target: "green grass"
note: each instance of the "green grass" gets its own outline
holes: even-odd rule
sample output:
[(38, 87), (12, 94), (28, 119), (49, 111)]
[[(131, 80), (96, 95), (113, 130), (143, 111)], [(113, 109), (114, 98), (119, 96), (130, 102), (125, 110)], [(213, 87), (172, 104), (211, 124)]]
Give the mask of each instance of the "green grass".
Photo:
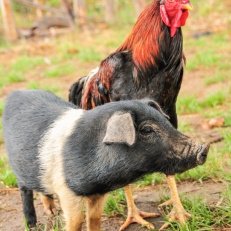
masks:
[(177, 101), (177, 110), (178, 114), (187, 114), (194, 113), (200, 111), (201, 108), (200, 107), (199, 103), (195, 97), (193, 96), (189, 96), (187, 97), (179, 97)]
[(222, 149), (222, 153), (224, 154), (228, 154), (230, 159), (231, 157), (231, 133), (229, 129), (228, 129), (224, 131), (223, 130), (222, 134), (225, 141), (224, 143), (225, 143)]
[(226, 80), (226, 75), (225, 77), (224, 73), (220, 72), (217, 72), (214, 76), (210, 77), (205, 80), (205, 85), (207, 86), (212, 85), (218, 83), (225, 82)]
[(100, 51), (101, 50), (96, 49), (95, 46), (88, 46), (86, 47), (78, 45), (74, 40), (74, 42), (68, 41), (69, 42), (61, 43), (62, 44), (58, 45), (58, 49), (62, 54), (62, 60), (75, 59), (77, 59), (82, 62), (88, 62), (101, 61), (104, 57)]
[(74, 73), (76, 70), (74, 66), (70, 64), (67, 63), (67, 64), (59, 66), (54, 67), (47, 69), (44, 73), (45, 76), (49, 78), (54, 78), (63, 77), (70, 74)]
[[(231, 205), (231, 193), (229, 188), (222, 196), (224, 197), (224, 201), (221, 206), (217, 207), (214, 205), (208, 205), (208, 204), (204, 198), (196, 197), (196, 196), (192, 199), (187, 198), (182, 196), (181, 200), (183, 204), (186, 211), (192, 214), (192, 219), (188, 221), (187, 222), (185, 227), (183, 227), (178, 223), (171, 223), (169, 228), (166, 230), (183, 231), (199, 231), (218, 230), (222, 230), (222, 228), (230, 227), (231, 221), (230, 207)], [(167, 215), (170, 211), (170, 209), (169, 208), (166, 212)]]
[(220, 105), (222, 105), (227, 102), (227, 99), (230, 93), (226, 90), (218, 90), (217, 92), (209, 94), (207, 97), (202, 100), (199, 100), (194, 96), (179, 97), (177, 101), (177, 110), (178, 114), (184, 114), (199, 113), (203, 113), (203, 110), (206, 108), (211, 108), (216, 107)]
[(199, 69), (210, 68), (214, 66), (219, 65), (220, 62), (222, 62), (222, 58), (221, 54), (217, 54), (216, 50), (200, 50), (202, 51), (197, 51), (194, 56), (194, 57), (189, 60), (188, 61), (186, 67), (187, 70), (191, 71)]
[(161, 184), (165, 178), (166, 178), (164, 174), (159, 173), (155, 173), (153, 174), (149, 174), (144, 176), (139, 180), (135, 184), (139, 187), (149, 186), (153, 186), (159, 184)]
[(0, 115), (1, 117), (3, 112), (4, 106), (4, 101), (0, 101)]
[(78, 59), (83, 62), (90, 62), (97, 61), (101, 62), (100, 61), (105, 57), (101, 55), (100, 52), (99, 52), (92, 47), (88, 48), (82, 49), (79, 49), (79, 52), (77, 56)]
[(4, 157), (0, 157), (0, 181), (2, 181), (5, 185), (10, 186), (17, 186), (17, 181), (15, 176), (8, 163), (7, 159)]
[(3, 144), (4, 142), (3, 136), (2, 125), (2, 119), (0, 116), (0, 144)]
[(191, 125), (181, 121), (179, 121), (178, 124), (178, 130), (183, 133), (192, 133), (194, 129), (191, 127)]
[(208, 107), (215, 107), (219, 105), (221, 105), (225, 102), (226, 102), (228, 94), (229, 94), (229, 92), (225, 90), (220, 90), (214, 93), (212, 93), (206, 97), (203, 101), (200, 102), (200, 106), (203, 108)]
[(111, 193), (110, 193), (106, 204), (104, 210), (105, 215), (107, 216), (111, 216), (120, 215), (125, 216), (125, 212), (124, 211), (126, 203), (124, 191), (123, 189), (118, 189)]
[(6, 82), (4, 83), (16, 83), (21, 82), (26, 80), (25, 76), (21, 73), (22, 72), (12, 70), (12, 71), (7, 74), (6, 77)]
[(17, 72), (22, 72), (24, 73), (33, 69), (40, 65), (44, 64), (44, 61), (42, 57), (36, 57), (32, 56), (34, 57), (25, 56), (25, 55), (20, 57), (10, 65), (13, 70)]

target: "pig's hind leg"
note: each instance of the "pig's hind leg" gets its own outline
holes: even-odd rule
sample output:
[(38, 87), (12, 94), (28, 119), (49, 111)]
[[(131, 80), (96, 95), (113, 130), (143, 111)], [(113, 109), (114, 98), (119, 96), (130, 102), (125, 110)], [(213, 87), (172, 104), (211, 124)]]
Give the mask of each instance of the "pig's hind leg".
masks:
[(36, 218), (36, 214), (33, 202), (33, 192), (32, 190), (28, 190), (23, 188), (20, 188), (21, 195), (22, 199), (23, 208), (23, 212), (26, 219), (27, 225), (31, 228), (36, 226), (37, 219)]
[(41, 200), (44, 207), (44, 211), (48, 216), (55, 215), (56, 215), (56, 210), (53, 197), (52, 195), (45, 195), (41, 194)]
[(66, 225), (65, 226), (65, 230), (72, 231), (81, 231), (82, 229), (82, 224), (84, 221), (84, 216), (83, 209), (85, 201), (85, 198), (81, 196), (76, 196), (72, 191), (67, 188), (66, 188), (61, 191), (57, 192), (58, 195), (65, 220)]
[(101, 223), (101, 219), (105, 203), (107, 198), (107, 194), (103, 195), (96, 195), (88, 197), (87, 206), (87, 231), (100, 231)]

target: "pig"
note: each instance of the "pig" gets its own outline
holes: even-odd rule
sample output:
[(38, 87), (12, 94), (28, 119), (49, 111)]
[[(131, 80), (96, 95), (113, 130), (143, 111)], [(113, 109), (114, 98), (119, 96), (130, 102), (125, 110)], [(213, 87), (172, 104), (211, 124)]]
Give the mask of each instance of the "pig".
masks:
[(192, 139), (176, 130), (171, 124), (157, 103), (149, 99), (113, 102), (97, 107), (89, 111), (77, 108), (74, 104), (65, 101), (49, 92), (38, 90), (26, 90), (22, 91), (14, 91), (7, 97), (3, 114), (3, 133), (9, 162), (16, 176), (22, 199), (24, 213), (28, 226), (32, 227), (36, 225), (36, 215), (33, 203), (33, 190), (40, 192), (45, 209), (50, 214), (55, 212), (52, 195), (57, 193), (66, 223), (66, 231), (80, 231), (84, 220), (83, 207), (87, 202), (87, 231), (99, 231), (101, 217), (108, 192), (125, 186), (133, 182), (145, 174), (156, 172), (161, 172), (169, 175), (179, 173), (205, 163), (210, 145), (196, 143)]

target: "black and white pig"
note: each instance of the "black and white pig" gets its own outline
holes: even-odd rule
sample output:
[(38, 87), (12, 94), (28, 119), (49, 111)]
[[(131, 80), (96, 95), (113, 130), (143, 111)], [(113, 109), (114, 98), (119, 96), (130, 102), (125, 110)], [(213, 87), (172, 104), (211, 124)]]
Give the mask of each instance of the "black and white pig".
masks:
[(87, 201), (87, 221), (88, 231), (100, 231), (100, 221), (106, 197), (106, 193), (129, 184), (145, 174), (156, 172), (171, 174), (179, 173), (202, 164), (206, 161), (209, 146), (196, 143), (190, 138), (173, 128), (156, 102), (147, 99), (140, 101), (124, 101), (109, 103), (89, 111), (79, 109), (74, 105), (63, 100), (48, 92), (36, 90), (27, 91), (13, 91), (6, 100), (3, 116), (3, 130), (6, 147), (10, 164), (17, 178), (19, 188), (21, 192), (24, 214), (29, 227), (36, 226), (36, 215), (33, 203), (33, 190), (40, 192), (46, 210), (51, 213), (55, 210), (51, 194), (57, 194), (59, 198), (66, 222), (66, 231), (80, 231), (84, 217), (82, 211), (85, 201)]

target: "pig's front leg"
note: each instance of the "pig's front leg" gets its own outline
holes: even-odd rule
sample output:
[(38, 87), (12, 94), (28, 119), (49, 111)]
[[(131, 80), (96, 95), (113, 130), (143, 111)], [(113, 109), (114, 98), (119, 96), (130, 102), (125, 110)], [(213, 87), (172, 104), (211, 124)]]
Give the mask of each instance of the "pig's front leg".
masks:
[(105, 203), (107, 198), (107, 194), (103, 195), (97, 195), (89, 197), (88, 196), (87, 207), (87, 231), (100, 231), (101, 223), (101, 219)]
[(82, 229), (82, 225), (84, 221), (84, 216), (83, 209), (85, 201), (85, 198), (80, 196), (76, 196), (72, 191), (67, 188), (61, 191), (57, 192), (63, 212), (66, 224), (65, 229), (65, 230), (70, 231), (81, 231)]

